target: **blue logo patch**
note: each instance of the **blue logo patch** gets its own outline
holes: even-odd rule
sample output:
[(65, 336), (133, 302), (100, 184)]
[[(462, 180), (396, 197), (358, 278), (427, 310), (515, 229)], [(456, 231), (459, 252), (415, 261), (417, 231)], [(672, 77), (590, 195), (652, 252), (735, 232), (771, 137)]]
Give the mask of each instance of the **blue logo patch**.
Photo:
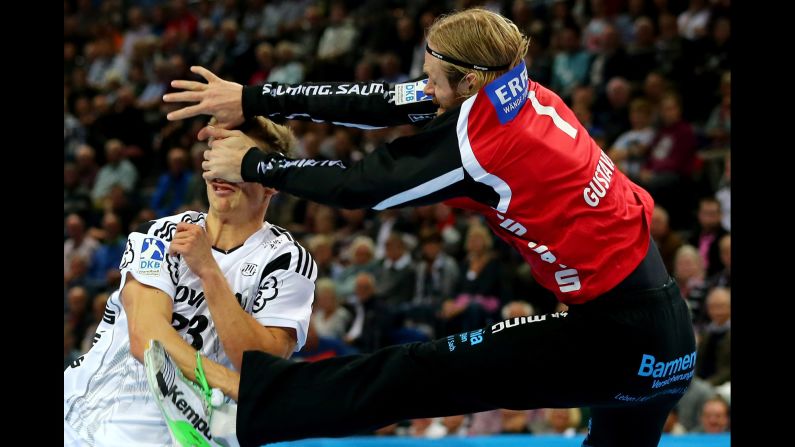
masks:
[(163, 261), (165, 253), (165, 244), (161, 240), (154, 238), (145, 238), (142, 243), (141, 256), (141, 260)]
[(501, 124), (505, 124), (514, 119), (526, 101), (528, 94), (528, 76), (525, 64), (523, 62), (516, 67), (485, 86), (484, 89), (496, 111)]
[(423, 90), (428, 82), (428, 78), (424, 80), (399, 84), (395, 86), (395, 101), (396, 105), (401, 105), (424, 101), (432, 100), (432, 96), (426, 95)]

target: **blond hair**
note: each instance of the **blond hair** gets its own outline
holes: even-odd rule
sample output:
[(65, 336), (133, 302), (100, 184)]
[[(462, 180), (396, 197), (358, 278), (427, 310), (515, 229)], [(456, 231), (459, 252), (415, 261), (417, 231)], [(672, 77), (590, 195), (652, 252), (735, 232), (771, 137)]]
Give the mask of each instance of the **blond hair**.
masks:
[(458, 60), (482, 66), (494, 66), (509, 65), (508, 69), (501, 71), (482, 71), (458, 66), (444, 61), (440, 61), (447, 79), (453, 88), (469, 73), (473, 73), (475, 77), (474, 88), (463, 97), (472, 96), (482, 87), (521, 63), (528, 49), (529, 41), (512, 21), (498, 14), (484, 9), (474, 8), (439, 17), (428, 30), (427, 39), (429, 46), (435, 51)]
[[(277, 124), (271, 120), (261, 116), (255, 116), (254, 118), (247, 121), (237, 129), (240, 130), (256, 142), (258, 148), (264, 152), (277, 152), (289, 156), (297, 144), (297, 140), (291, 129), (286, 126)], [(217, 119), (213, 116), (208, 125), (217, 125)]]

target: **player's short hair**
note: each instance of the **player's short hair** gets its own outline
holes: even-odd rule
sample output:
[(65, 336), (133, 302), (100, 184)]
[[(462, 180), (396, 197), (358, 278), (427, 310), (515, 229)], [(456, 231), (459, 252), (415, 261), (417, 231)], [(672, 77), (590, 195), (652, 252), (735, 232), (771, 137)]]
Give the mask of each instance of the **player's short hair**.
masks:
[[(242, 125), (237, 128), (251, 138), (255, 140), (259, 149), (265, 152), (277, 152), (286, 156), (290, 156), (297, 144), (297, 140), (292, 131), (289, 127), (278, 124), (267, 118), (260, 116), (256, 116), (248, 120)], [(214, 116), (208, 124), (214, 125), (218, 122)]]

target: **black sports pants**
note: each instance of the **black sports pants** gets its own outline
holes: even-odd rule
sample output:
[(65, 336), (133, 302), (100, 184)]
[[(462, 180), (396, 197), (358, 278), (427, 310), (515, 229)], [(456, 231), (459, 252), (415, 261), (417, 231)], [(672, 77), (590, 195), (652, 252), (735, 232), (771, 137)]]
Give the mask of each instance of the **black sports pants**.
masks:
[(657, 446), (667, 414), (684, 393), (692, 378), (695, 360), (695, 342), (689, 312), (676, 284), (670, 279), (661, 287), (639, 290), (618, 288), (586, 304), (570, 306), (569, 312), (507, 320), (479, 330), (457, 334), (429, 342), (387, 347), (370, 354), (332, 358), (312, 363), (293, 362), (260, 352), (246, 352), (243, 357), (236, 433), (242, 446), (256, 446), (273, 442), (306, 438), (344, 436), (407, 419), (464, 414), (498, 408), (516, 409), (590, 407), (592, 420), (584, 446)]

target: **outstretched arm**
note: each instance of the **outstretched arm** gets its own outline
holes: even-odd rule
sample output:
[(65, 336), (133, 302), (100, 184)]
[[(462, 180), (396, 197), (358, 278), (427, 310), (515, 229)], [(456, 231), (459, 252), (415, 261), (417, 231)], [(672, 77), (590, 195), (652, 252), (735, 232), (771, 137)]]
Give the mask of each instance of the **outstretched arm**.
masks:
[[(438, 108), (422, 91), (425, 80), (417, 80), (394, 86), (384, 82), (324, 83), (307, 83), (292, 85), (276, 83), (245, 87), (240, 84), (223, 80), (205, 68), (194, 66), (191, 71), (204, 77), (207, 82), (180, 80), (172, 81), (172, 86), (184, 91), (163, 95), (164, 102), (190, 102), (197, 103), (172, 112), (167, 115), (169, 120), (179, 120), (203, 114), (216, 116), (219, 128), (230, 129), (239, 126), (247, 118), (258, 116), (277, 118), (325, 121), (335, 124), (364, 128), (377, 128), (405, 124), (427, 122), (435, 117)], [(200, 132), (199, 139), (206, 139), (207, 135)]]
[(368, 208), (381, 209), (428, 204), (468, 194), (466, 190), (468, 183), (458, 145), (458, 136), (456, 132), (457, 113), (446, 113), (416, 135), (400, 138), (378, 148), (358, 162), (346, 167), (341, 161), (323, 161), (286, 158), (280, 154), (249, 150), (255, 143), (241, 131), (228, 131), (217, 128), (205, 128), (216, 139), (211, 143), (212, 151), (205, 151), (204, 174), (205, 179), (222, 178), (229, 181), (251, 181), (320, 203), (343, 208)]

